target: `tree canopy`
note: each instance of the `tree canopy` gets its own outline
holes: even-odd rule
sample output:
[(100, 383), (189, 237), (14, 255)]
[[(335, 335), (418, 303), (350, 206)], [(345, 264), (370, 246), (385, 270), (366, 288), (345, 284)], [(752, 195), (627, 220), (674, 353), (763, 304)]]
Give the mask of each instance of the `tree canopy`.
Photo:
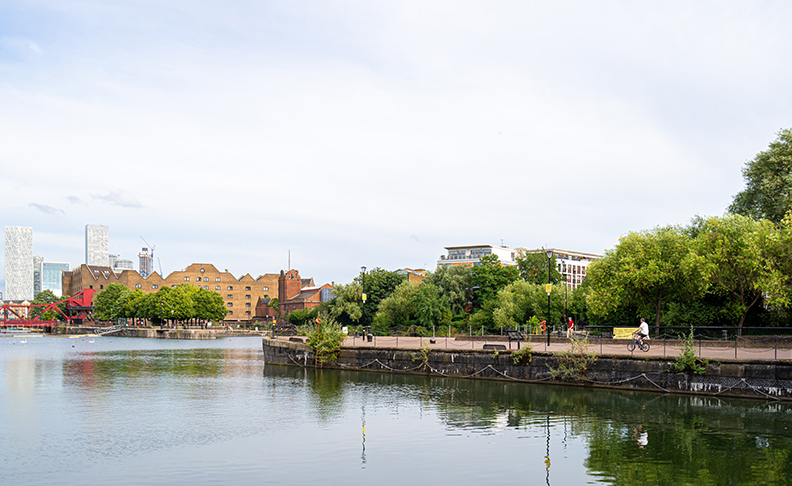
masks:
[(770, 144), (768, 150), (761, 152), (752, 160), (747, 162), (742, 171), (743, 177), (746, 183), (746, 188), (735, 196), (731, 205), (729, 211), (749, 217), (756, 220), (766, 219), (778, 224), (792, 208), (792, 129), (785, 129), (780, 131), (776, 140)]

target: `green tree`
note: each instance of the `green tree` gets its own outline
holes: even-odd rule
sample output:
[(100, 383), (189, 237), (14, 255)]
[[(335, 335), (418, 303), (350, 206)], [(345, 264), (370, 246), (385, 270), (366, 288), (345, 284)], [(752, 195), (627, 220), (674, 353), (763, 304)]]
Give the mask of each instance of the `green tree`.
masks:
[(614, 250), (606, 251), (605, 257), (592, 263), (588, 269), (587, 279), (590, 289), (587, 302), (590, 310), (596, 315), (602, 316), (625, 304), (636, 303), (655, 314), (655, 326), (658, 333), (663, 303), (669, 299), (679, 299), (701, 294), (706, 287), (706, 282), (700, 273), (700, 260), (693, 250), (692, 239), (677, 227), (661, 227), (650, 231), (634, 232), (622, 237)]
[(366, 302), (363, 306), (363, 316), (361, 320), (361, 324), (366, 325), (372, 323), (381, 302), (386, 298), (402, 283), (407, 280), (407, 277), (391, 271), (387, 271), (380, 268), (376, 268), (365, 274), (365, 280), (363, 281), (362, 276), (356, 278), (356, 281), (362, 284), (363, 290), (367, 296)]
[(778, 224), (792, 208), (792, 129), (785, 129), (780, 131), (776, 140), (769, 145), (769, 149), (760, 153), (743, 168), (742, 173), (747, 187), (735, 196), (729, 210), (734, 213), (749, 217), (756, 220), (767, 219)]
[(445, 265), (440, 267), (434, 272), (430, 272), (426, 277), (423, 283), (434, 285), (437, 289), (439, 298), (452, 314), (463, 314), (465, 305), (468, 301), (468, 282), (472, 271), (471, 267), (463, 265)]
[(781, 274), (780, 268), (767, 258), (772, 251), (772, 242), (776, 237), (774, 224), (767, 220), (754, 221), (737, 213), (722, 217), (698, 218), (692, 227), (692, 233), (696, 238), (696, 246), (704, 264), (704, 269), (712, 286), (718, 291), (722, 291), (732, 296), (737, 302), (738, 321), (737, 326), (741, 329), (748, 313), (756, 304), (762, 301), (763, 295), (768, 295), (772, 301), (784, 303), (785, 290), (783, 286), (785, 276)]
[(126, 286), (116, 283), (110, 283), (105, 289), (95, 295), (93, 302), (94, 308), (93, 315), (100, 320), (114, 320), (120, 317), (124, 317), (124, 310), (122, 304), (124, 296), (131, 292)]
[(563, 277), (557, 268), (555, 255), (551, 255), (549, 266), (547, 257), (544, 250), (540, 252), (530, 253), (524, 253), (516, 258), (517, 264), (521, 278), (526, 281), (535, 284), (548, 284), (548, 266), (550, 270), (550, 283), (556, 284), (562, 281)]
[(485, 302), (492, 300), (497, 296), (498, 292), (511, 283), (519, 279), (519, 270), (514, 266), (506, 266), (501, 263), (497, 255), (486, 255), (480, 258), (480, 263), (472, 268), (469, 283), (469, 288), (477, 287), (476, 292), (473, 292), (473, 299), (474, 307), (480, 306)]
[(323, 303), (321, 307), (327, 306), (327, 312), (336, 320), (344, 326), (362, 325), (361, 319), (363, 318), (362, 288), (360, 284), (354, 282), (346, 285), (341, 284), (334, 286), (332, 291), (333, 299), (326, 303)]
[(200, 288), (196, 290), (192, 295), (193, 306), (196, 319), (212, 321), (216, 322), (224, 319), (227, 314), (227, 312), (223, 298), (216, 292)]
[[(31, 317), (41, 316), (40, 320), (54, 320), (59, 319), (63, 316), (55, 310), (45, 311), (43, 306), (57, 302), (63, 299), (58, 297), (50, 290), (44, 290), (39, 293), (32, 302), (33, 305), (44, 305), (41, 307), (33, 307), (31, 310)], [(65, 316), (65, 304), (60, 304), (58, 307)]]
[(434, 285), (424, 282), (420, 284), (404, 281), (385, 299), (381, 302), (373, 323), (379, 333), (385, 333), (391, 329), (403, 331), (415, 325), (428, 329), (441, 323), (443, 313), (449, 311), (441, 300), (437, 289)]
[(124, 294), (119, 298), (118, 305), (121, 309), (121, 317), (141, 319), (148, 317), (145, 312), (145, 306), (144, 304), (147, 294), (140, 289), (136, 289)]
[[(547, 319), (547, 296), (545, 284), (533, 284), (519, 279), (505, 287), (497, 296), (492, 307), (493, 322), (496, 328), (514, 328), (527, 324), (531, 317), (537, 317), (536, 322)], [(560, 323), (562, 319), (564, 292), (563, 286), (552, 286), (550, 300), (550, 325)]]

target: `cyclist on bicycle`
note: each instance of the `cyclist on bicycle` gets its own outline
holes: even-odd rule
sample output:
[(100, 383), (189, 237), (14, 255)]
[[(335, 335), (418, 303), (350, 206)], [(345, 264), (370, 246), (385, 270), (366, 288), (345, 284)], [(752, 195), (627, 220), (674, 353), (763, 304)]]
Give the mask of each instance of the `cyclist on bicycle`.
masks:
[(643, 317), (640, 320), (640, 325), (638, 329), (636, 329), (633, 333), (634, 338), (643, 342), (648, 339), (649, 333), (648, 325)]

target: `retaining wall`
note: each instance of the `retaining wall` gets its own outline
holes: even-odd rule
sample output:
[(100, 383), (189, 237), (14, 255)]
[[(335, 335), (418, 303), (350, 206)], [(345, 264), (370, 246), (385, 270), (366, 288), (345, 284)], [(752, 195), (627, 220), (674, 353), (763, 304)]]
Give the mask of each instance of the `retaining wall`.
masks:
[[(636, 358), (601, 355), (581, 380), (556, 380), (549, 371), (558, 368), (561, 362), (557, 355), (534, 352), (528, 365), (515, 365), (510, 351), (456, 350), (443, 350), (433, 349), (424, 355), (421, 350), (409, 350), (393, 348), (341, 348), (337, 362), (323, 365), (328, 368), (335, 368), (437, 375), (543, 383), (559, 383), (583, 386), (649, 390), (653, 391), (788, 400), (792, 400), (792, 362), (786, 361), (761, 362), (724, 360), (706, 365), (706, 374), (700, 375), (668, 372), (674, 359), (658, 357)], [(302, 343), (279, 339), (263, 338), (263, 354), (265, 363), (302, 366), (314, 366), (315, 359), (311, 348)]]

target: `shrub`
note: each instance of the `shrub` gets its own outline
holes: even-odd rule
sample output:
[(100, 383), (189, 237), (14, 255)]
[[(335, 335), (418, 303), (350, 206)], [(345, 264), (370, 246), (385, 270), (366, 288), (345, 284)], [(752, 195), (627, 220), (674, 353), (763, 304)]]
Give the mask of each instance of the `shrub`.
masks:
[(314, 351), (315, 359), (315, 365), (320, 367), (327, 362), (336, 362), (340, 348), (346, 337), (341, 328), (340, 324), (335, 321), (331, 316), (324, 315), (316, 318), (315, 323), (307, 325), (304, 333), (309, 339), (307, 344)]
[(694, 341), (694, 335), (693, 326), (691, 325), (689, 334), (683, 337), (681, 350), (675, 361), (671, 366), (670, 371), (675, 373), (678, 372), (685, 373), (704, 374), (706, 367), (707, 361), (698, 357), (695, 350)]
[(584, 377), (589, 369), (597, 360), (597, 354), (591, 349), (586, 337), (580, 338), (572, 337), (570, 340), (570, 349), (556, 353), (555, 356), (559, 358), (559, 365), (557, 369), (549, 367), (551, 376), (555, 379), (580, 380)]

